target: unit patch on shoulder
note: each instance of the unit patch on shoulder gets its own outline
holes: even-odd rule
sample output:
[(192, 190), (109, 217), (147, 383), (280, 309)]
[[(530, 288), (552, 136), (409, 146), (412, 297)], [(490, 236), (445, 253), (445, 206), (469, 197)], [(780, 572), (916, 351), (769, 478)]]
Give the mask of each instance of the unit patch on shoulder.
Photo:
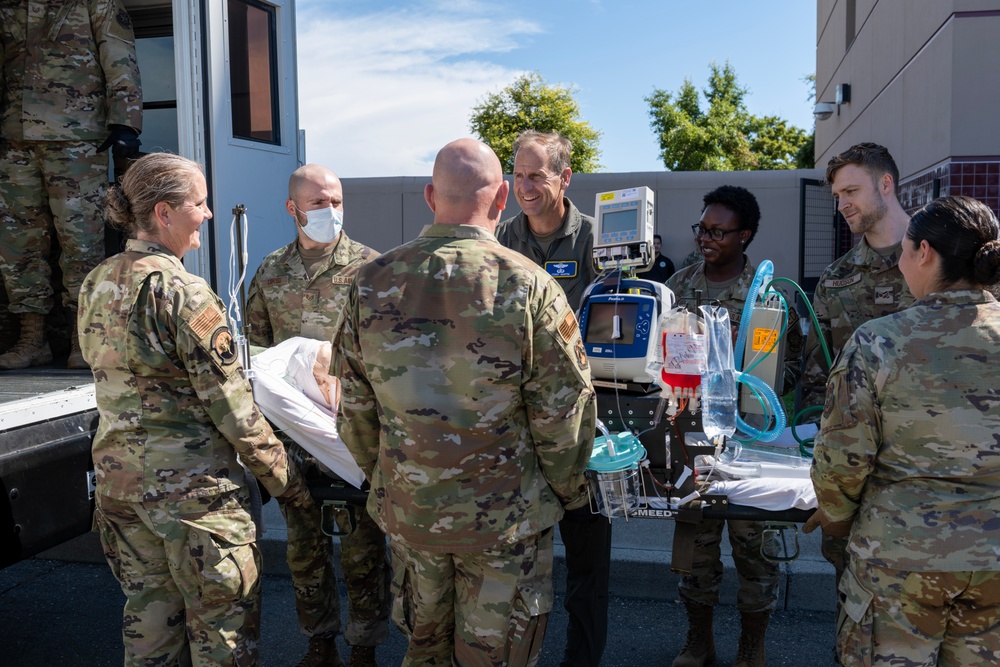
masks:
[(223, 321), (222, 313), (210, 302), (190, 321), (190, 326), (192, 331), (198, 339), (204, 339), (209, 333), (218, 328)]
[(216, 355), (223, 365), (229, 365), (236, 361), (238, 355), (235, 343), (232, 335), (227, 327), (223, 326), (218, 328), (212, 335), (211, 342), (211, 346), (212, 352)]
[(558, 328), (560, 335), (566, 343), (570, 342), (577, 331), (578, 327), (576, 319), (571, 311), (566, 313)]
[(128, 29), (132, 29), (133, 25), (130, 17), (126, 10), (120, 9), (117, 14), (117, 20), (119, 24), (123, 27)]
[(582, 338), (578, 338), (576, 343), (575, 352), (580, 369), (585, 371), (588, 367), (588, 360), (583, 343)]

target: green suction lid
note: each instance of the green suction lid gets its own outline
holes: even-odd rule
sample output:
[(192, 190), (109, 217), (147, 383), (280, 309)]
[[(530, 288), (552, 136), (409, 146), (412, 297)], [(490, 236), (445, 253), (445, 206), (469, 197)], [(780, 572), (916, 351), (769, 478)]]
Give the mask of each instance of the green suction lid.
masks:
[[(596, 437), (588, 469), (600, 472), (614, 472), (636, 467), (638, 463), (646, 457), (646, 450), (640, 442), (632, 433), (627, 431), (606, 436)], [(609, 436), (613, 447), (609, 448)], [(614, 450), (614, 455), (611, 454), (610, 449)]]

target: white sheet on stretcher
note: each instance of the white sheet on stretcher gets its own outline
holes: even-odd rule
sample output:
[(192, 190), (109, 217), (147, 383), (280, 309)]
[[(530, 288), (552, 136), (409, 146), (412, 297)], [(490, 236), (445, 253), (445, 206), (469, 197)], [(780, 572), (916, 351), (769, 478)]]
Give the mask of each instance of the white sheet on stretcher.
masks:
[(728, 495), (728, 503), (777, 511), (789, 509), (811, 509), (817, 507), (817, 503), (813, 485), (810, 479), (773, 478), (760, 478), (756, 479), (717, 481), (711, 484), (710, 493)]
[(312, 371), (322, 341), (297, 337), (285, 341), (254, 356), (252, 362), (254, 373), (254, 398), (263, 413), (274, 425), (316, 458), (323, 465), (347, 482), (359, 489), (365, 477), (337, 433), (336, 407), (327, 402), (319, 388)]
[[(794, 465), (766, 462), (753, 462), (754, 467), (759, 467), (761, 478), (715, 480), (711, 482), (708, 493), (728, 496), (728, 503), (775, 511), (794, 509), (813, 509), (817, 507), (815, 491), (809, 476), (809, 466), (805, 464)], [(669, 509), (668, 499), (649, 496), (647, 501), (651, 507), (659, 509)], [(720, 468), (726, 467), (720, 464)]]
[[(710, 493), (727, 495), (729, 503), (776, 511), (791, 509), (812, 509), (817, 507), (815, 492), (809, 474), (810, 467), (808, 461), (792, 464), (787, 464), (764, 461), (754, 461), (752, 456), (747, 455), (748, 463), (761, 468), (760, 478), (715, 480), (710, 485)], [(797, 447), (798, 443), (792, 434), (791, 428), (786, 428), (782, 435), (773, 444), (777, 449)], [(798, 427), (797, 432), (800, 437), (813, 437), (818, 429), (815, 425), (806, 424)]]

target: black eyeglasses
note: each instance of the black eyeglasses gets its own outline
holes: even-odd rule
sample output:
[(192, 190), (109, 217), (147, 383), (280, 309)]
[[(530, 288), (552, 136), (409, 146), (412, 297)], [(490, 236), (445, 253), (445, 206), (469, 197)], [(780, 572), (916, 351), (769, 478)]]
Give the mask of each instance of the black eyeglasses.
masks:
[(742, 228), (729, 230), (713, 229), (708, 229), (700, 224), (695, 224), (691, 226), (693, 234), (696, 239), (700, 239), (705, 236), (707, 236), (713, 240), (718, 242), (723, 240), (726, 234), (742, 231)]

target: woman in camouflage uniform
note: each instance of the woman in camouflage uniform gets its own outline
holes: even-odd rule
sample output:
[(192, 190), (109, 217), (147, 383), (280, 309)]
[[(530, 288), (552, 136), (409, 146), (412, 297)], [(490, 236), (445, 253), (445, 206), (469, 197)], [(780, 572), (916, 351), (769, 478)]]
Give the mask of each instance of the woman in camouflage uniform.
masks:
[(996, 360), (1000, 357), (1000, 304), (982, 288), (1000, 280), (1000, 245), (997, 220), (989, 208), (972, 198), (946, 197), (928, 204), (913, 217), (906, 234), (899, 266), (916, 301), (912, 308), (860, 325), (831, 372), (812, 472), (825, 533), (849, 535), (850, 562), (839, 587), (842, 604), (837, 650), (844, 665), (960, 665), (964, 667), (997, 664), (1000, 656), (1000, 421)]
[(200, 246), (199, 228), (212, 215), (206, 204), (206, 184), (199, 165), (177, 155), (149, 154), (131, 165), (120, 188), (114, 186), (107, 195), (107, 214), (130, 237), (123, 252), (103, 262), (87, 276), (80, 293), (79, 322), (82, 352), (94, 374), (100, 422), (92, 447), (96, 479), (96, 524), (107, 559), (126, 596), (123, 625), (126, 665), (257, 665), (259, 631), (259, 555), (254, 524), (249, 513), (248, 469), (272, 495), (290, 497), (294, 502), (311, 503), (301, 479), (287, 463), (284, 449), (254, 404), (219, 299), (204, 280), (187, 272), (180, 260), (187, 251)]

